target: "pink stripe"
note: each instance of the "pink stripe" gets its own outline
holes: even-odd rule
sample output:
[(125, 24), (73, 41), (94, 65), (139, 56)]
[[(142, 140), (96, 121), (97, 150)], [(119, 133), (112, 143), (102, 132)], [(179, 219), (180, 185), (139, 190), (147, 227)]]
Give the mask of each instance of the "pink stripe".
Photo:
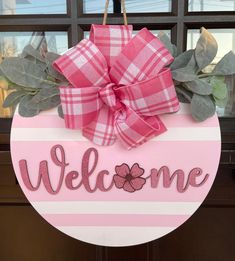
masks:
[[(140, 191), (133, 193), (128, 193), (120, 189), (113, 188), (111, 191), (105, 193), (98, 190), (94, 193), (87, 193), (83, 187), (77, 190), (72, 191), (67, 189), (63, 183), (61, 190), (56, 196), (48, 194), (45, 190), (44, 186), (41, 186), (37, 193), (28, 191), (22, 182), (17, 163), (15, 166), (15, 170), (20, 184), (25, 193), (30, 201), (71, 201), (75, 200), (82, 201), (127, 201), (167, 201), (172, 202), (176, 201), (189, 202), (189, 201), (196, 202), (203, 201), (207, 194), (214, 180), (214, 174), (217, 168), (216, 164), (210, 162), (211, 157), (215, 163), (219, 161), (220, 154), (217, 147), (220, 146), (220, 141), (195, 141), (197, 142), (178, 141), (160, 142), (150, 141), (142, 147), (141, 150), (133, 150), (131, 159), (129, 156), (129, 152), (124, 150), (116, 144), (110, 150), (105, 147), (100, 147), (99, 152), (99, 158), (97, 167), (93, 175), (93, 181), (99, 171), (103, 170), (102, 160), (110, 158), (111, 151), (115, 151), (115, 162), (120, 164), (124, 162), (131, 165), (133, 164), (133, 159), (141, 165), (145, 166), (146, 174), (143, 176), (148, 176), (151, 169), (160, 167), (165, 165), (170, 166), (171, 173), (181, 167), (188, 177), (188, 171), (195, 167), (201, 167), (204, 172), (211, 174), (208, 180), (203, 186), (196, 188), (191, 187), (184, 193), (177, 193), (175, 183), (169, 188), (163, 188), (161, 179), (158, 187), (150, 189), (149, 180), (147, 185)], [(88, 142), (46, 142), (24, 142), (12, 142), (11, 146), (25, 149), (18, 150), (12, 149), (12, 157), (15, 163), (22, 159), (27, 159), (29, 166), (30, 174), (33, 184), (36, 184), (38, 172), (38, 168), (36, 168), (41, 160), (48, 159), (51, 147), (56, 144), (61, 144), (64, 148), (66, 152), (66, 159), (70, 164), (66, 171), (76, 170), (81, 174), (81, 159), (83, 154), (92, 144)], [(106, 165), (107, 169), (110, 173), (106, 180), (108, 184), (114, 173), (114, 167), (111, 161)], [(56, 186), (59, 173), (59, 167), (53, 167), (57, 170), (50, 174)], [(191, 153), (184, 153), (184, 157), (177, 157), (179, 151), (191, 152), (193, 147), (193, 155), (201, 155), (192, 159)], [(173, 157), (166, 159), (162, 152), (169, 151)], [(153, 144), (158, 146), (158, 150), (153, 154), (148, 153), (153, 148)], [(37, 163), (36, 167), (32, 170), (33, 163)], [(148, 161), (143, 157), (143, 155), (148, 155)], [(49, 168), (53, 166), (49, 159)], [(75, 150), (79, 147), (76, 152), (76, 157), (74, 157)], [(35, 150), (35, 154), (31, 153)]]
[[(14, 115), (14, 128), (63, 128), (65, 127), (63, 118), (62, 120), (58, 115), (40, 115), (40, 120), (36, 121), (35, 120), (34, 118), (24, 118), (24, 120), (23, 121), (21, 116), (16, 115), (15, 117)], [(171, 113), (160, 117), (163, 122), (168, 128), (177, 127), (196, 127), (194, 128), (201, 127), (218, 127), (218, 121), (216, 117), (209, 118), (209, 119), (205, 121), (200, 123), (200, 124), (192, 119), (191, 115), (180, 115), (175, 114), (173, 118)]]
[(55, 226), (136, 226), (141, 227), (139, 226), (146, 227), (152, 226), (167, 227), (176, 227), (186, 221), (190, 217), (187, 215), (135, 215), (109, 214), (105, 215), (101, 214), (92, 214), (94, 215), (88, 214), (46, 214), (42, 215), (47, 221)]

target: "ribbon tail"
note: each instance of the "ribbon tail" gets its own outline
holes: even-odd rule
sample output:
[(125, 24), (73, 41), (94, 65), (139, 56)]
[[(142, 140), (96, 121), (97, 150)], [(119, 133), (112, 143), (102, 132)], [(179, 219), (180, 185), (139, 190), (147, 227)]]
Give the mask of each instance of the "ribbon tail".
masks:
[(85, 137), (94, 143), (94, 144), (104, 146), (109, 146), (113, 144), (116, 140), (116, 136), (114, 132), (114, 115), (110, 109), (106, 106), (103, 106), (98, 113), (96, 119), (83, 129), (83, 136)]
[(153, 137), (163, 133), (168, 130), (158, 116), (140, 116), (128, 107), (125, 112), (119, 112), (118, 116), (116, 114), (115, 129), (116, 133), (118, 137), (126, 148), (129, 149), (137, 147), (146, 142)]

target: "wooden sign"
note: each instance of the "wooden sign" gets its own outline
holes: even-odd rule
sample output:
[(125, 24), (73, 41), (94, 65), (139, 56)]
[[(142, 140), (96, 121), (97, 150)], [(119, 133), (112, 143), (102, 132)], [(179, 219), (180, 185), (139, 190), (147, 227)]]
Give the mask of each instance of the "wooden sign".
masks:
[(11, 151), (15, 172), (20, 185), (27, 198), (38, 213), (53, 226), (66, 234), (83, 241), (99, 245), (110, 246), (128, 246), (147, 242), (163, 236), (180, 226), (196, 211), (207, 195), (213, 183), (218, 167), (221, 147), (219, 122), (216, 115), (200, 124), (192, 119), (188, 104), (181, 104), (181, 110), (175, 114), (160, 116), (168, 130), (168, 131), (135, 149), (127, 150), (118, 142), (109, 147), (96, 146), (81, 135), (80, 131), (65, 129), (63, 120), (58, 117), (56, 108), (32, 118), (23, 118), (16, 113), (14, 117), (11, 134)]

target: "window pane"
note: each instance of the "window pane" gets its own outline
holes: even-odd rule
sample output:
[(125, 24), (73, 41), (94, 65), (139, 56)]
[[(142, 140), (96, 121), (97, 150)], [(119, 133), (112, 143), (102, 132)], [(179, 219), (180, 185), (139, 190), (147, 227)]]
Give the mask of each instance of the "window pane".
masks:
[[(166, 12), (171, 12), (171, 0), (144, 0), (146, 1), (138, 0), (126, 0), (126, 9), (128, 13), (139, 13)], [(84, 13), (103, 13), (104, 11), (105, 4), (106, 0), (84, 0)], [(113, 11), (113, 1), (111, 0), (110, 3), (109, 8), (109, 12), (112, 13)]]
[[(6, 57), (12, 57), (17, 56), (21, 54), (23, 49), (26, 45), (30, 43), (34, 48), (42, 50), (44, 52), (50, 51), (51, 52), (61, 53), (68, 49), (68, 39), (67, 32), (0, 32), (0, 63)], [(2, 105), (3, 101), (8, 94), (8, 92), (2, 88), (4, 88), (4, 82), (0, 81), (0, 118), (11, 117), (13, 112), (12, 108), (3, 109)]]
[[(218, 52), (215, 58), (212, 62), (210, 66), (208, 66), (205, 70), (208, 74), (212, 71), (214, 67), (225, 54), (232, 50), (235, 52), (235, 29), (209, 29), (209, 30), (213, 35), (217, 41), (218, 43)], [(235, 76), (231, 76), (226, 78), (229, 94), (229, 99), (225, 109), (217, 108), (217, 113), (218, 111), (219, 116), (235, 116)], [(197, 41), (199, 38), (200, 34), (198, 29), (189, 29), (187, 35), (187, 49), (190, 49), (195, 48)]]
[(67, 11), (66, 0), (49, 0), (51, 1), (39, 0), (0, 0), (0, 14), (3, 15), (11, 15), (18, 14), (16, 15), (27, 14), (63, 14), (67, 13)]
[(188, 0), (189, 2), (188, 6), (188, 10), (191, 12), (198, 11), (235, 11), (235, 0)]
[[(160, 31), (166, 32), (165, 33), (169, 36), (167, 37), (171, 38), (171, 30), (150, 30), (156, 37)], [(89, 37), (89, 31), (84, 31), (84, 38), (88, 39)], [(134, 30), (133, 32), (133, 36), (137, 34), (138, 31)]]
[(0, 55), (4, 57), (11, 56), (18, 56), (22, 51), (25, 46), (30, 43), (32, 44), (34, 48), (46, 48), (46, 50), (52, 52), (61, 53), (68, 49), (68, 39), (67, 32), (0, 32)]

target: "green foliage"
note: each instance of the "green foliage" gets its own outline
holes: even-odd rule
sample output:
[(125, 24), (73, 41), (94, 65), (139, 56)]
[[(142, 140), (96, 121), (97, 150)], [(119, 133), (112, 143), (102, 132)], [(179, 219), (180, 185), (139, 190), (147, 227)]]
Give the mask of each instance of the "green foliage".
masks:
[(4, 102), (4, 107), (16, 106), (19, 102), (19, 114), (24, 117), (32, 117), (36, 115), (41, 111), (47, 110), (58, 106), (60, 102), (59, 90), (58, 86), (62, 84), (67, 84), (67, 80), (63, 76), (53, 69), (52, 64), (55, 59), (59, 58), (59, 54), (49, 53), (43, 57), (38, 50), (34, 49), (31, 45), (27, 45), (24, 49), (20, 57), (10, 58), (5, 58), (0, 67), (0, 72), (5, 78), (7, 88), (12, 91), (7, 97)]
[(59, 105), (57, 109), (58, 110), (58, 114), (60, 118), (64, 119), (63, 108), (62, 110), (62, 105)]
[(26, 92), (21, 90), (19, 91), (17, 91), (10, 93), (4, 101), (3, 106), (5, 108), (9, 107), (13, 107), (19, 103), (22, 98), (26, 95)]
[(32, 117), (37, 115), (42, 111), (50, 109), (56, 107), (60, 104), (60, 97), (58, 93), (58, 89), (52, 88), (50, 89), (42, 89), (35, 95), (26, 94), (20, 101), (19, 106), (19, 114), (24, 117)]
[[(170, 67), (172, 71), (172, 77), (175, 82), (177, 94), (181, 102), (186, 102), (191, 104), (191, 112), (194, 119), (198, 121), (203, 121), (214, 114), (216, 105), (221, 107), (225, 107), (228, 97), (227, 87), (224, 81), (224, 76), (235, 74), (235, 55), (232, 51), (225, 55), (210, 74), (204, 74), (203, 69), (211, 63), (216, 55), (218, 47), (214, 38), (205, 28), (201, 28), (201, 34), (195, 48), (178, 55), (176, 46), (172, 44), (168, 36), (162, 32), (159, 33), (158, 37), (175, 58)], [(60, 57), (58, 54), (48, 52), (42, 56), (38, 50), (34, 49), (31, 45), (27, 45), (19, 58), (5, 58), (0, 67), (0, 88), (6, 88), (14, 91), (9, 94), (4, 103), (4, 107), (14, 106), (19, 103), (19, 114), (25, 117), (31, 117), (37, 115), (40, 111), (47, 110), (51, 108), (58, 107), (58, 114), (63, 117), (62, 108), (60, 104), (60, 99), (58, 86), (62, 84), (64, 85), (68, 84), (66, 78), (55, 70), (52, 65), (54, 61)]]
[(213, 37), (211, 33), (209, 33), (206, 29), (202, 27), (201, 30), (201, 34), (196, 46), (195, 52), (195, 56), (199, 69), (201, 70), (211, 63), (215, 57), (217, 53), (218, 47), (217, 43), (214, 37)]
[(177, 47), (173, 44), (171, 42), (169, 38), (165, 33), (161, 31), (158, 35), (159, 40), (161, 41), (171, 54), (174, 57), (178, 56), (177, 55)]
[(193, 93), (199, 94), (202, 95), (208, 95), (212, 94), (213, 89), (209, 82), (208, 82), (205, 80), (197, 78), (197, 79), (185, 83), (186, 88)]
[(53, 53), (49, 52), (49, 54), (48, 52), (45, 59), (47, 66), (47, 72), (49, 76), (55, 79), (60, 81), (61, 82), (67, 82), (66, 78), (64, 76), (54, 69), (52, 65), (54, 61), (60, 57), (60, 55)]
[(19, 107), (19, 114), (23, 117), (33, 117), (39, 114), (40, 110), (39, 110), (38, 106), (33, 106), (31, 102), (33, 95), (27, 94), (20, 100)]
[(180, 68), (185, 68), (187, 66), (191, 59), (194, 54), (194, 50), (192, 49), (187, 51), (186, 51), (182, 53), (179, 56), (178, 55), (170, 66), (171, 70), (173, 70), (173, 71)]
[(26, 87), (36, 88), (40, 89), (41, 88), (46, 88), (51, 86), (55, 86), (56, 84), (55, 82), (49, 81), (47, 79), (47, 73), (38, 65), (24, 58), (13, 57), (9, 58), (5, 58), (0, 67), (6, 77), (12, 82), (18, 85)]
[(177, 95), (180, 102), (185, 103), (191, 103), (192, 98), (193, 94), (185, 88), (184, 87), (183, 85), (177, 85), (176, 88)]
[(213, 89), (213, 96), (217, 98), (218, 99), (224, 99), (227, 95), (227, 87), (225, 83), (224, 84), (224, 79), (226, 79), (222, 76), (223, 77), (216, 76), (212, 76), (210, 80), (210, 84), (212, 85)]
[(225, 76), (226, 75), (231, 75), (235, 74), (235, 55), (233, 51), (231, 51), (225, 55), (218, 63), (215, 67), (212, 73), (214, 75), (221, 75)]
[[(204, 28), (201, 28), (201, 34), (195, 48), (184, 52), (176, 57), (170, 67), (172, 71), (172, 76), (174, 80), (178, 97), (181, 102), (191, 103), (191, 112), (194, 119), (198, 121), (202, 121), (212, 116), (215, 112), (216, 106), (223, 107), (226, 105), (228, 98), (228, 94), (227, 87), (224, 81), (224, 76), (235, 74), (235, 54), (231, 51), (223, 57), (215, 67), (212, 73), (208, 74), (205, 74), (201, 71), (212, 62), (216, 55), (218, 48), (217, 43), (213, 36)], [(166, 34), (164, 37), (161, 35), (163, 42), (170, 46), (168, 41), (166, 39)]]
[(191, 111), (192, 115), (195, 120), (200, 122), (205, 120), (210, 117), (214, 115), (216, 108), (214, 103), (210, 96), (209, 96), (194, 94), (192, 98), (191, 105)]
[(45, 58), (43, 57), (42, 56), (39, 51), (38, 51), (34, 48), (33, 47), (33, 46), (29, 44), (30, 45), (25, 46), (21, 55), (22, 58), (25, 58), (32, 61), (35, 61), (35, 63), (42, 62), (40, 63), (45, 63)]
[(190, 71), (185, 69), (186, 68), (180, 68), (172, 71), (172, 75), (173, 79), (174, 79), (179, 82), (185, 82), (192, 81), (196, 79), (196, 75), (191, 72)]
[(218, 107), (222, 107), (222, 108), (226, 106), (228, 99), (228, 92), (227, 87), (224, 81), (225, 79), (225, 77), (223, 76), (213, 76), (212, 78), (211, 76), (210, 82), (213, 88), (213, 93), (212, 93), (215, 103)]

